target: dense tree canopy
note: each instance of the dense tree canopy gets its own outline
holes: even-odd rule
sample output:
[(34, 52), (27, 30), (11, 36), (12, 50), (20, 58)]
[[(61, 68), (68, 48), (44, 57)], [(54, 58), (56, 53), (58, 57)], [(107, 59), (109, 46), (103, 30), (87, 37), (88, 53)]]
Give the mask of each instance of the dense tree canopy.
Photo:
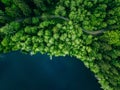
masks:
[(120, 0), (0, 0), (0, 53), (7, 53), (11, 51), (15, 51), (19, 50), (25, 53), (33, 55), (39, 52), (43, 54), (47, 53), (48, 55), (53, 56), (64, 56), (66, 55), (73, 56), (83, 61), (86, 66), (93, 72), (104, 90), (120, 90)]

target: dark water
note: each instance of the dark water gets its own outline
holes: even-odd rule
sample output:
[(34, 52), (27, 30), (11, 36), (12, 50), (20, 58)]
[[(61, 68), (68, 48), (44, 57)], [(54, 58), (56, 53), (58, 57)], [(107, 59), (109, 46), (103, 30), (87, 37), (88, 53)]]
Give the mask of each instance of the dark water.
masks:
[(19, 52), (12, 52), (1, 57), (0, 60), (0, 90), (101, 90), (100, 87), (100, 86), (92, 73), (85, 67), (81, 61), (71, 57), (65, 56), (67, 57), (53, 57), (52, 61), (51, 59), (50, 61), (49, 56), (45, 55), (38, 54), (34, 56), (26, 55), (22, 54)]

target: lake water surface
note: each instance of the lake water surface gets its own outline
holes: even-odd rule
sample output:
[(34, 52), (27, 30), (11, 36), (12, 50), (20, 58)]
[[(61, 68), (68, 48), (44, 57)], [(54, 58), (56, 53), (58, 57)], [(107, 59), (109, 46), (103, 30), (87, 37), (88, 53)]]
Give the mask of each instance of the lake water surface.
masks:
[(23, 54), (19, 52), (11, 52), (13, 53), (6, 54), (0, 57), (0, 90), (101, 90), (100, 87), (100, 86), (92, 73), (85, 67), (81, 61), (73, 57), (65, 56), (67, 57), (54, 57), (52, 58), (54, 59), (50, 60), (49, 56), (45, 55), (37, 54), (33, 56)]

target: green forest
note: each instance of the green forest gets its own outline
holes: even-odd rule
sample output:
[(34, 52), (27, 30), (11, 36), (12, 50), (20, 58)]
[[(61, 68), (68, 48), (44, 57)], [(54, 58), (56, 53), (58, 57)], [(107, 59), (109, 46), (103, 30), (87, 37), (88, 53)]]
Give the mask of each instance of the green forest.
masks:
[(90, 69), (94, 74), (101, 86), (102, 90), (120, 90), (120, 0), (0, 0), (0, 53), (6, 53), (14, 51), (20, 51), (25, 54), (33, 55), (37, 53), (45, 54), (47, 53), (52, 59), (52, 56), (64, 56), (69, 55), (67, 56), (75, 57), (82, 61), (86, 67)]

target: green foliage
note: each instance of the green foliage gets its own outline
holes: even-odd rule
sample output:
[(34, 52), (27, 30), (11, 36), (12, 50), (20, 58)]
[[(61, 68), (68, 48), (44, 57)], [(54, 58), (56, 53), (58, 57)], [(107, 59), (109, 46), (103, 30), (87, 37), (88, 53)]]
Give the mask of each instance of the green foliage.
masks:
[(38, 30), (36, 26), (32, 27), (30, 26), (26, 26), (24, 29), (25, 33), (30, 34), (35, 34), (39, 31)]
[(9, 5), (10, 5), (11, 0), (1, 0), (1, 2), (8, 6)]
[(0, 53), (7, 53), (11, 51), (15, 51), (19, 50), (25, 53), (29, 53), (29, 54), (33, 55), (39, 52), (43, 54), (47, 53), (50, 57), (55, 56), (64, 56), (66, 55), (73, 56), (81, 60), (85, 65), (87, 67), (93, 72), (104, 90), (119, 90), (120, 88), (120, 32), (120, 0), (54, 0), (56, 1), (50, 0), (1, 0), (5, 7), (5, 10), (0, 10)]
[(32, 18), (32, 23), (34, 24), (38, 24), (39, 22), (39, 18), (35, 17)]
[(9, 20), (13, 18), (20, 17), (21, 15), (20, 16), (21, 12), (17, 6), (13, 4), (9, 7), (6, 7), (5, 10), (5, 14), (9, 16), (8, 18)]
[(17, 42), (21, 40), (20, 39), (23, 35), (23, 31), (21, 31), (23, 30), (19, 31), (16, 33), (15, 34), (15, 35), (11, 37), (11, 39), (13, 42)]
[(13, 0), (13, 4), (14, 2), (15, 4), (19, 9), (20, 7), (20, 9), (23, 13), (25, 16), (29, 16), (31, 14), (31, 10), (27, 4), (22, 0)]
[(45, 9), (46, 11), (46, 7), (44, 3), (44, 0), (32, 0), (35, 2), (33, 3), (37, 5), (36, 6), (40, 9), (44, 11)]
[(2, 46), (9, 46), (9, 42), (10, 42), (8, 37), (5, 37), (2, 41), (2, 43), (1, 41)]
[(55, 12), (55, 15), (65, 16), (66, 14), (65, 7), (64, 7), (60, 5), (60, 6), (55, 7), (57, 8)]
[(0, 11), (0, 23), (4, 23), (5, 22), (7, 18), (6, 18), (4, 13), (1, 9)]
[(119, 30), (115, 30), (113, 31), (107, 31), (109, 32), (105, 33), (105, 36), (103, 37), (105, 41), (107, 41), (109, 44), (117, 46), (120, 46), (120, 31)]
[(0, 28), (0, 32), (7, 35), (13, 34), (19, 30), (20, 28), (20, 23), (16, 22), (13, 22), (9, 23), (8, 25), (8, 23), (4, 26)]

